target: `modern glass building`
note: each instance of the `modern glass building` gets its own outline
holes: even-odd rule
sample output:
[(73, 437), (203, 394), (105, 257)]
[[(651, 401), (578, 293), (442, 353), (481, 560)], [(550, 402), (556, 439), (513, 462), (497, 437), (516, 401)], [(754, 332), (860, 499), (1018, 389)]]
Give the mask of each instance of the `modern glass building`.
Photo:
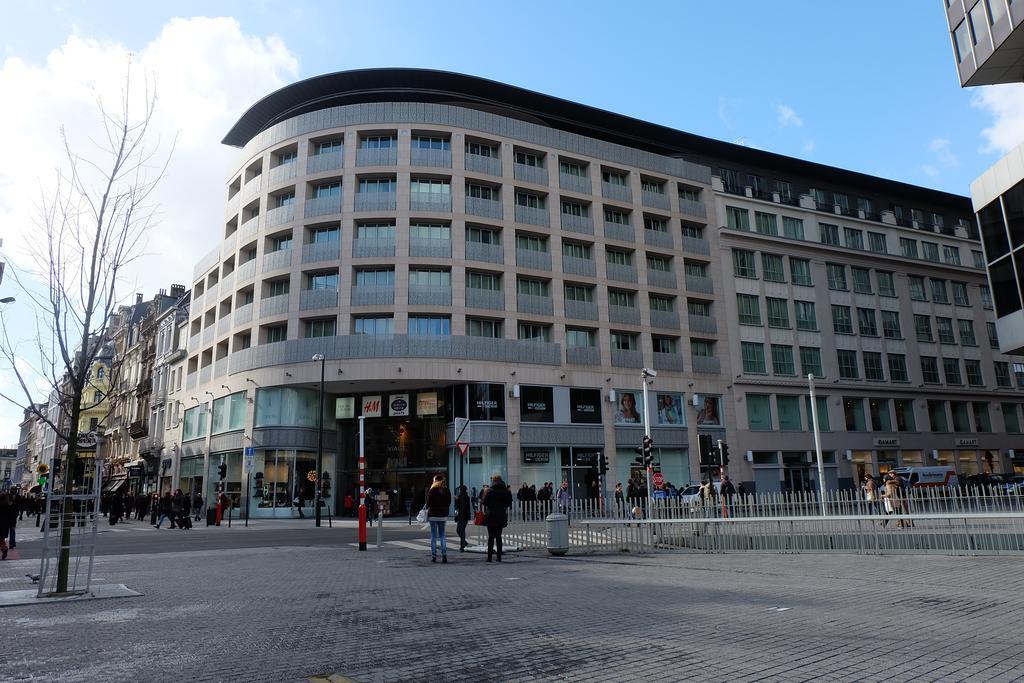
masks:
[[(335, 510), (357, 479), (358, 416), (364, 417), (368, 484), (391, 492), (394, 507), (418, 498), (435, 472), (477, 488), (495, 471), (514, 484), (569, 481), (579, 498), (638, 474), (634, 461), (647, 418), (665, 480), (680, 485), (700, 477), (700, 446), (720, 439), (730, 444), (732, 477), (762, 491), (810, 486), (813, 443), (806, 415), (806, 373), (818, 376), (829, 484), (849, 487), (860, 474), (902, 464), (948, 463), (969, 474), (987, 466), (986, 451), (1000, 470), (1010, 467), (1008, 433), (1020, 432), (1019, 384), (994, 346), (990, 294), (968, 199), (712, 140), (529, 91), (465, 75), (409, 68), (332, 73), (287, 86), (252, 106), (223, 139), (241, 152), (226, 185), (226, 212), (213, 249), (194, 269), (177, 468), (210, 489), (220, 463), (227, 464), (227, 490), (249, 500), (254, 515), (292, 515), (296, 496), (311, 502), (318, 430), (320, 365), (312, 356), (325, 355), (324, 466)], [(471, 420), (469, 453), (458, 456), (453, 423), (459, 416)], [(658, 371), (644, 402), (640, 374), (645, 366)], [(598, 482), (596, 466), (602, 454), (611, 462), (607, 482)], [(250, 487), (243, 474), (244, 452), (253, 449)]]

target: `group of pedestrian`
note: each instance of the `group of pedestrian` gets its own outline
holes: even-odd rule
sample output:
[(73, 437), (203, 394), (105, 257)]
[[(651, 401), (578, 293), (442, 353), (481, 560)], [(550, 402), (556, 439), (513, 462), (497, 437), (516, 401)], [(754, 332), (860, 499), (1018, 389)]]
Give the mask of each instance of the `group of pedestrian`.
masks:
[(174, 493), (166, 492), (158, 498), (156, 505), (158, 515), (155, 527), (159, 530), (166, 519), (169, 523), (169, 527), (187, 530), (192, 529), (192, 501), (188, 495), (183, 493), (181, 489), (176, 489)]
[[(502, 531), (508, 525), (509, 513), (513, 506), (513, 495), (499, 474), (495, 474), (488, 485), (483, 487), (479, 499), (483, 525), (487, 528), (488, 541), (486, 562), (502, 561), (503, 550)], [(435, 475), (431, 486), (427, 492), (425, 510), (431, 533), (431, 562), (436, 563), (439, 548), (442, 564), (447, 563), (446, 523), (453, 498), (443, 475)], [(472, 501), (466, 486), (462, 485), (457, 489), (454, 501), (456, 527), (460, 542), (460, 553), (467, 547), (466, 532), (467, 525), (475, 515)]]
[[(886, 516), (904, 514), (907, 503), (904, 493), (904, 482), (899, 473), (889, 471), (884, 475), (880, 486), (871, 473), (866, 474), (863, 486), (864, 497), (872, 510), (878, 510), (879, 503)], [(914, 526), (913, 520), (900, 517), (896, 521), (896, 526), (900, 528)], [(880, 527), (887, 527), (889, 520), (885, 519), (880, 522)]]

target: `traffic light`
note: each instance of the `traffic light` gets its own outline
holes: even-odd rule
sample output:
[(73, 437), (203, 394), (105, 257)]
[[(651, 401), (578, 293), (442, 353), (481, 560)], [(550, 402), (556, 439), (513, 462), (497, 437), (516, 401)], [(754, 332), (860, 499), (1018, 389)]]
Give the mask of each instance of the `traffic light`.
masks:
[(721, 455), (720, 450), (717, 446), (712, 446), (709, 453), (709, 460), (707, 464), (710, 466), (715, 466), (720, 464), (720, 459)]
[(221, 463), (218, 467), (218, 471), (219, 479), (222, 481), (226, 479), (227, 467), (225, 463)]
[(653, 456), (652, 451), (653, 441), (651, 437), (646, 434), (643, 438), (643, 465), (646, 467), (650, 467), (653, 463)]
[(601, 451), (598, 456), (598, 471), (601, 476), (604, 476), (608, 471), (608, 464), (606, 455)]
[(639, 467), (644, 467), (643, 449), (640, 447), (635, 447), (633, 451), (637, 454), (633, 461), (633, 464)]
[(729, 464), (729, 448), (727, 443), (722, 442), (720, 455), (721, 459), (721, 465), (724, 467)]

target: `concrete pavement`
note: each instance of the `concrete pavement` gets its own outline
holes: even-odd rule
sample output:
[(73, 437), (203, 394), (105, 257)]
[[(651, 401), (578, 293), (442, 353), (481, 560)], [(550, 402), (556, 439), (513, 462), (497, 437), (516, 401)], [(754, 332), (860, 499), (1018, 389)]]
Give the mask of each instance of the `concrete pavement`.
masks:
[[(102, 681), (287, 681), (334, 674), (358, 681), (509, 681), (682, 680), (698, 677), (714, 680), (846, 681), (1019, 680), (1024, 677), (1024, 595), (1018, 557), (957, 557), (668, 554), (554, 559), (537, 553), (510, 556), (501, 564), (486, 564), (480, 556), (452, 552), (448, 565), (430, 564), (428, 552), (395, 547), (363, 553), (341, 544), (334, 547), (276, 547), (99, 557), (95, 576), (143, 592), (143, 597), (63, 605), (6, 608), (0, 650), (5, 677)], [(36, 562), (0, 563), (0, 589), (17, 589)]]

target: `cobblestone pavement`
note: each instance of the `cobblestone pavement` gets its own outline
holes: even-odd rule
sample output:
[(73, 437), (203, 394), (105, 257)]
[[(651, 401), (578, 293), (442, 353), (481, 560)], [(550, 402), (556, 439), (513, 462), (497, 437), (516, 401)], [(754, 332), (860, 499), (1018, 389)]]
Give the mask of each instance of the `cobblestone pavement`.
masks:
[[(486, 564), (481, 556), (453, 552), (447, 565), (429, 563), (429, 553), (389, 546), (361, 553), (347, 546), (246, 549), (98, 557), (95, 576), (142, 591), (143, 597), (56, 605), (7, 608), (1, 611), (0, 678), (10, 680), (113, 681), (296, 681), (333, 675), (359, 681), (590, 681), (613, 680), (844, 681), (1021, 680), (1024, 676), (1024, 579), (1018, 557), (960, 557), (670, 554), (555, 559), (536, 554), (509, 555), (503, 563)], [(24, 588), (37, 562), (0, 562), (0, 590)]]

